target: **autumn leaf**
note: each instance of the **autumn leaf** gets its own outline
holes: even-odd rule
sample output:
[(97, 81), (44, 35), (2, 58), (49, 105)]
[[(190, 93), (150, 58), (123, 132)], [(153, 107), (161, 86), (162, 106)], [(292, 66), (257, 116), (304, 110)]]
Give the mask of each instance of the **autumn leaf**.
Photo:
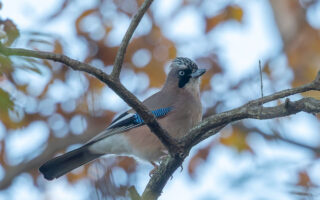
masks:
[(308, 187), (310, 185), (311, 181), (309, 176), (306, 171), (302, 171), (300, 172), (299, 173), (299, 179), (297, 183), (297, 185), (305, 187)]
[(299, 179), (298, 180), (296, 184), (297, 186), (301, 186), (305, 188), (309, 188), (317, 186), (315, 185), (317, 184), (313, 183), (307, 171), (305, 170), (301, 170), (298, 174)]
[(242, 131), (238, 129), (234, 129), (232, 133), (229, 135), (225, 137), (221, 137), (220, 139), (220, 143), (226, 146), (228, 146), (232, 147), (237, 150), (238, 153), (245, 151), (253, 152), (253, 151), (247, 142), (246, 138), (248, 134), (247, 133)]
[(55, 40), (54, 43), (54, 53), (61, 54), (63, 53), (63, 47), (60, 41), (59, 40)]

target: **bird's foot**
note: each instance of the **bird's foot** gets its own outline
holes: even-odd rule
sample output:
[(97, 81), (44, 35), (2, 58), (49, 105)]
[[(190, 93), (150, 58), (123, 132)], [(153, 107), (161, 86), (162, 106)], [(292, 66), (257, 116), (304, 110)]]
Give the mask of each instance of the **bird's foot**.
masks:
[(154, 167), (149, 173), (149, 177), (151, 177), (159, 167), (160, 166), (153, 161), (150, 161), (150, 162), (153, 166)]
[(181, 163), (180, 168), (180, 174), (183, 170), (183, 165)]

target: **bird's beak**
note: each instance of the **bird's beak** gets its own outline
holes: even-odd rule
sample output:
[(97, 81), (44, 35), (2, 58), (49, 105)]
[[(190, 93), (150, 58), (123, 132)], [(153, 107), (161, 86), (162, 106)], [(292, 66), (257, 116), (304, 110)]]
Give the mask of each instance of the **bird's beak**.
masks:
[(191, 75), (192, 78), (197, 78), (203, 75), (206, 71), (206, 69), (197, 69), (197, 71), (193, 72)]

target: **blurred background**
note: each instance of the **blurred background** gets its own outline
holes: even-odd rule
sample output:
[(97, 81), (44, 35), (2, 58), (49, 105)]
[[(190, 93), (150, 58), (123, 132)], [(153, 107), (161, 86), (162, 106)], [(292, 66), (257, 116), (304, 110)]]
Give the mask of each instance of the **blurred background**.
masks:
[[(299, 86), (313, 80), (320, 67), (320, 1), (311, 0), (155, 0), (138, 27), (129, 46), (121, 76), (122, 83), (141, 100), (158, 91), (165, 80), (169, 62), (178, 55), (195, 59), (199, 67), (209, 70), (203, 77), (201, 86), (204, 117), (240, 106), (250, 100), (261, 97), (259, 70), (259, 60), (261, 60), (264, 95), (284, 89)], [(120, 98), (105, 85), (90, 75), (72, 70), (64, 65), (45, 60), (20, 57), (6, 57), (0, 56), (0, 200), (15, 199), (33, 200), (60, 199), (76, 200), (97, 199), (128, 199), (128, 188), (133, 185), (141, 195), (149, 179), (149, 171), (153, 168), (150, 164), (128, 157), (107, 156), (80, 168), (54, 181), (47, 181), (38, 173), (38, 167), (48, 159), (77, 147), (106, 127), (117, 113), (130, 109)], [(183, 166), (183, 171), (178, 170), (166, 186), (160, 199), (176, 199), (177, 195), (184, 200), (219, 200), (320, 199), (320, 167), (319, 154), (306, 146), (320, 148), (319, 116), (301, 113), (288, 117), (262, 121), (256, 120), (244, 120), (224, 128), (221, 133), (202, 142), (193, 149)], [(133, 15), (141, 4), (143, 0), (2, 0), (0, 10), (0, 40), (7, 46), (62, 53), (75, 59), (89, 63), (109, 73), (120, 43)], [(319, 97), (319, 92), (310, 92), (289, 97), (295, 101), (303, 96)], [(266, 104), (272, 107), (284, 101), (280, 100)]]

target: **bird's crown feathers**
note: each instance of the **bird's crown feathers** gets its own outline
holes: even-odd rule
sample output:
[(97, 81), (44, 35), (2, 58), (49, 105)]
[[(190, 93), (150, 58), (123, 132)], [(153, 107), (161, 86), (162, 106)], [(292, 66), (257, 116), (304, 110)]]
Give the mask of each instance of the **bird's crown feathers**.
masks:
[(184, 57), (176, 57), (172, 62), (172, 67), (179, 67), (184, 66), (188, 68), (193, 72), (197, 70), (198, 68), (198, 67), (191, 59)]

